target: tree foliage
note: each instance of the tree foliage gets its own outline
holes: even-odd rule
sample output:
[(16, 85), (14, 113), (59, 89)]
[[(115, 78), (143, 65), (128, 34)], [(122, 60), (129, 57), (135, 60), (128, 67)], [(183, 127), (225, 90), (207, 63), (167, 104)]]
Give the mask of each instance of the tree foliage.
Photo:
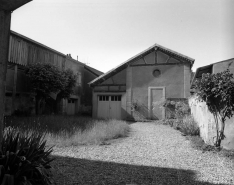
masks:
[(74, 88), (76, 84), (77, 75), (73, 73), (74, 72), (70, 69), (66, 69), (68, 70), (62, 71), (62, 75), (65, 81), (65, 83), (62, 88), (61, 88), (59, 93), (58, 95), (62, 98), (69, 98), (70, 95), (74, 92)]
[[(233, 116), (234, 112), (234, 81), (233, 74), (231, 74), (228, 68), (226, 71), (220, 73), (214, 74), (203, 74), (201, 80), (197, 80), (195, 83), (195, 87), (198, 91), (197, 94), (201, 101), (204, 101), (208, 107), (209, 111), (214, 115), (216, 126), (217, 134), (215, 144), (218, 148), (221, 144), (221, 141), (225, 138), (224, 134), (225, 122), (227, 118), (231, 118)], [(221, 123), (219, 126), (219, 122)]]
[(25, 72), (28, 77), (29, 77), (31, 84), (31, 90), (37, 94), (37, 96), (43, 97), (44, 98), (48, 97), (50, 93), (56, 93), (61, 90), (65, 86), (66, 80), (63, 76), (61, 71), (56, 67), (50, 64), (44, 64), (39, 63), (32, 65), (28, 66)]
[(69, 69), (64, 71), (60, 70), (56, 67), (50, 64), (49, 64), (35, 63), (37, 64), (30, 65), (26, 68), (25, 73), (29, 78), (31, 83), (30, 87), (32, 91), (36, 94), (36, 114), (38, 114), (38, 107), (42, 99), (46, 99), (49, 97), (51, 93), (54, 93), (58, 95), (60, 100), (63, 98), (68, 98), (73, 91), (76, 81), (76, 75)]

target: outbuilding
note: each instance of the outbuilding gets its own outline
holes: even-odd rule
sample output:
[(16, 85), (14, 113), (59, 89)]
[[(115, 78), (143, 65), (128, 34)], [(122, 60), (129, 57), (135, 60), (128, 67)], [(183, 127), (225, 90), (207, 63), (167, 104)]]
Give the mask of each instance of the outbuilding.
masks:
[(129, 120), (132, 119), (164, 119), (166, 114), (160, 103), (166, 99), (181, 99), (188, 98), (190, 94), (190, 88), (191, 68), (195, 60), (189, 57), (169, 49), (157, 44), (156, 44), (134, 56), (113, 69), (93, 80), (89, 84), (93, 89), (93, 95), (92, 99), (93, 103), (93, 109), (92, 114), (94, 118), (115, 119)]

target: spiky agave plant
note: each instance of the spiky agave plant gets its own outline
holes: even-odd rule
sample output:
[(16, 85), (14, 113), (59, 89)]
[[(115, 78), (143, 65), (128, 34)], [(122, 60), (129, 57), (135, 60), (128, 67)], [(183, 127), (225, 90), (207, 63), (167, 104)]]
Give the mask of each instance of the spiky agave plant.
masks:
[(46, 148), (46, 140), (45, 142), (43, 134), (38, 133), (22, 134), (15, 130), (11, 128), (5, 130), (3, 137), (2, 146), (0, 156), (0, 184), (13, 184), (26, 185), (35, 184), (47, 185), (52, 183), (51, 180), (50, 163), (53, 159), (50, 157), (51, 151), (52, 153), (52, 148)]

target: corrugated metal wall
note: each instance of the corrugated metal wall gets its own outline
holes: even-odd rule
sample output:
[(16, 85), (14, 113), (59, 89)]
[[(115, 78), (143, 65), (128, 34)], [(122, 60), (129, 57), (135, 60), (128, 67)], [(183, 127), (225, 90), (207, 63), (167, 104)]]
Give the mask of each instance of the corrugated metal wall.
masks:
[(65, 61), (66, 56), (61, 55), (57, 53), (47, 50), (42, 47), (30, 42), (23, 39), (17, 36), (11, 34), (10, 37), (9, 50), (8, 61), (13, 63), (18, 64), (25, 66), (34, 63), (50, 63), (60, 68), (60, 69), (64, 69)]

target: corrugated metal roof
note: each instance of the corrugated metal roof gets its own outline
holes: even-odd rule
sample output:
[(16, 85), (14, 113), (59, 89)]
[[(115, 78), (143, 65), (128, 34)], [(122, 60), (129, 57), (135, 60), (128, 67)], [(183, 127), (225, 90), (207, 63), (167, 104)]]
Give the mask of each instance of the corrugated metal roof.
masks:
[(154, 45), (143, 51), (127, 60), (116, 67), (112, 69), (100, 76), (95, 79), (89, 83), (91, 86), (95, 84), (96, 83), (98, 83), (101, 79), (105, 79), (112, 75), (112, 74), (121, 70), (132, 61), (140, 57), (142, 57), (142, 55), (144, 55), (150, 52), (155, 49), (160, 50), (165, 52), (183, 59), (191, 63), (192, 66), (194, 62), (196, 60), (187, 56), (172, 50), (162, 46), (158, 44), (154, 44)]

